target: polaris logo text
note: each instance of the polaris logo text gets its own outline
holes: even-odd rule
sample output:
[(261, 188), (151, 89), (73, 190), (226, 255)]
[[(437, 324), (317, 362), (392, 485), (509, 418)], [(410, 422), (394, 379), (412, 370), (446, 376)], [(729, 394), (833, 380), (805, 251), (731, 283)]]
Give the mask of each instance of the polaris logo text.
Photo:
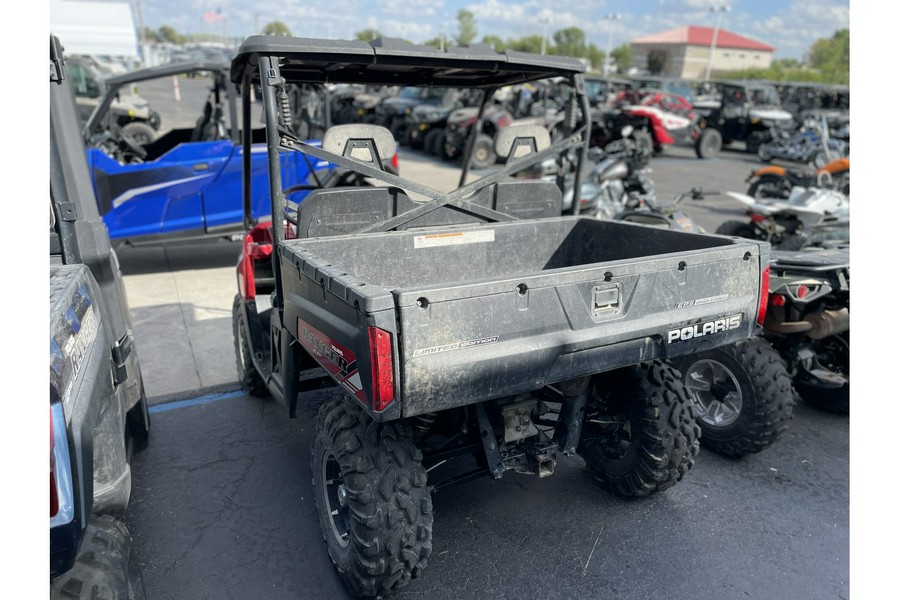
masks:
[(705, 336), (711, 334), (715, 334), (736, 329), (741, 326), (741, 314), (731, 316), (680, 328), (672, 329), (668, 331), (668, 343), (684, 341)]

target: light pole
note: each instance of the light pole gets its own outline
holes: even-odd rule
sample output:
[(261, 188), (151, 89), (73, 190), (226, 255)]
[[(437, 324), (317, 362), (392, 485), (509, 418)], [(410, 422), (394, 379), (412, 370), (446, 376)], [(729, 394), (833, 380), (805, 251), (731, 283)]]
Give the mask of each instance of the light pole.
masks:
[(547, 17), (540, 18), (540, 22), (542, 25), (541, 50), (541, 55), (544, 55), (546, 53), (546, 49), (548, 30), (548, 25), (551, 20)]
[(722, 14), (729, 11), (730, 7), (726, 5), (717, 5), (711, 7), (708, 9), (716, 15), (707, 66), (705, 76), (705, 81), (709, 81), (712, 65), (720, 24)]
[(605, 77), (609, 76), (610, 62), (610, 56), (612, 49), (612, 41), (613, 33), (612, 22), (621, 19), (623, 15), (617, 14), (607, 14), (604, 18), (608, 23), (608, 35), (606, 51), (604, 58), (604, 68), (603, 72)]

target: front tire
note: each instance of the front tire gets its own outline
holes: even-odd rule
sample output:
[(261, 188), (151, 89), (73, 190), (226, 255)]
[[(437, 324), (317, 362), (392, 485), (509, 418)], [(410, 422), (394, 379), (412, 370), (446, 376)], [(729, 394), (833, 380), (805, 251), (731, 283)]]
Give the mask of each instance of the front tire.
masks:
[(775, 442), (786, 429), (793, 415), (793, 399), (790, 376), (778, 352), (763, 338), (752, 339), (713, 349), (672, 361), (683, 375), (683, 381), (688, 388), (702, 433), (702, 445), (726, 456), (739, 456), (759, 452)]
[(372, 597), (393, 592), (404, 587), (424, 570), (432, 550), (432, 505), (421, 453), (415, 446), (411, 429), (402, 422), (376, 423), (351, 400), (337, 399), (323, 406), (318, 412), (311, 459), (312, 481), (322, 532), (331, 561), (348, 590), (356, 596)]
[(130, 137), (143, 147), (151, 143), (157, 139), (157, 132), (148, 124), (137, 121), (128, 123), (122, 127), (122, 132)]
[(699, 137), (696, 142), (695, 147), (695, 152), (697, 157), (703, 159), (716, 157), (720, 152), (723, 145), (723, 139), (721, 134), (718, 130), (711, 128), (704, 128), (701, 132)]
[(644, 496), (667, 489), (682, 479), (692, 467), (699, 448), (700, 429), (696, 422), (691, 402), (677, 372), (669, 365), (659, 360), (595, 376), (582, 435), (578, 450), (597, 479), (621, 496)]
[(233, 323), (233, 334), (238, 380), (243, 390), (252, 396), (264, 398), (269, 395), (267, 385), (254, 365), (252, 358), (252, 349), (246, 335), (246, 327), (242, 310), (242, 297), (238, 294), (234, 298), (232, 319)]
[(445, 134), (443, 128), (431, 129), (425, 135), (423, 147), (428, 154), (436, 156), (440, 156), (445, 139)]

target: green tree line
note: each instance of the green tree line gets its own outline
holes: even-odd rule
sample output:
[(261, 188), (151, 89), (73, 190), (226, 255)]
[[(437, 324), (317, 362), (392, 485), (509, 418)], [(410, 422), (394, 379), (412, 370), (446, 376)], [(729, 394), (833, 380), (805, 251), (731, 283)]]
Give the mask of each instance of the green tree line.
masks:
[[(453, 35), (444, 35), (421, 42), (437, 48), (478, 43), (489, 45), (499, 52), (510, 50), (540, 54), (542, 49), (548, 54), (574, 57), (585, 60), (591, 70), (601, 72), (604, 64), (605, 53), (594, 44), (587, 42), (584, 30), (577, 27), (569, 27), (555, 31), (544, 40), (541, 35), (532, 34), (520, 37), (503, 39), (493, 34), (485, 34), (478, 42), (478, 28), (474, 13), (466, 9), (457, 11), (457, 32)], [(787, 59), (775, 60), (768, 69), (745, 69), (718, 74), (721, 78), (740, 79), (760, 79), (776, 81), (802, 81), (844, 84), (849, 84), (849, 65), (850, 37), (849, 28), (836, 31), (830, 38), (822, 38), (813, 43), (803, 60)], [(156, 30), (144, 28), (144, 39), (149, 41), (168, 42), (177, 44), (204, 39), (209, 36), (190, 36), (181, 34), (169, 25), (164, 25)], [(627, 44), (623, 44), (610, 52), (619, 72), (629, 69), (633, 62), (632, 48)], [(265, 25), (261, 33), (271, 35), (291, 35), (288, 27), (280, 21), (273, 21)], [(370, 40), (382, 37), (382, 33), (373, 27), (355, 32), (355, 40)]]

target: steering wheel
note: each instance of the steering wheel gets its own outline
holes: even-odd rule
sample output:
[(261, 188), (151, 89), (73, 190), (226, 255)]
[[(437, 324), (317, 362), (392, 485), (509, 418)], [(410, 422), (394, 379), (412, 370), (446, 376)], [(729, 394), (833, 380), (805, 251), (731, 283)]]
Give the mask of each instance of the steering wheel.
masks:
[(148, 156), (147, 151), (132, 137), (124, 132), (122, 128), (115, 124), (111, 129), (111, 132), (115, 139), (125, 144), (133, 154), (142, 160)]

